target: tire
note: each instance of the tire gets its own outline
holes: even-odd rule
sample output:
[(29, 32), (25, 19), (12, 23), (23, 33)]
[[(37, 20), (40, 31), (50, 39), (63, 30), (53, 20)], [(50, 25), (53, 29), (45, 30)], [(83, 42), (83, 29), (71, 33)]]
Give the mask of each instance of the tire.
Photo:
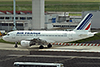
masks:
[(16, 43), (14, 47), (17, 48), (18, 46)]
[(39, 49), (43, 49), (45, 47), (42, 45), (40, 45)]
[(48, 47), (49, 48), (53, 47), (52, 46), (49, 42)]

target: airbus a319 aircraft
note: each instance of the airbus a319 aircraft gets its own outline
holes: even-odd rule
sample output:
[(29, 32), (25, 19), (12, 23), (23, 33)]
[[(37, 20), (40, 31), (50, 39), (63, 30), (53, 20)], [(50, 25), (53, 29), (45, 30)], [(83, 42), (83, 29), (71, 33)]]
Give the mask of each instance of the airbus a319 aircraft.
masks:
[(40, 47), (41, 49), (45, 47), (42, 45), (47, 45), (49, 49), (51, 47), (53, 46), (49, 43), (54, 42), (52, 43), (57, 42), (69, 42), (78, 40), (83, 39), (94, 36), (94, 34), (98, 33), (96, 32), (92, 33), (91, 31), (90, 33), (91, 23), (91, 22), (93, 15), (94, 14), (88, 13), (78, 25), (73, 31), (13, 31), (8, 33), (7, 35), (3, 36), (3, 40), (11, 42), (15, 42), (15, 47), (17, 47), (17, 42), (21, 42), (21, 46), (28, 47), (36, 44), (37, 42), (39, 46), (40, 45), (39, 49)]

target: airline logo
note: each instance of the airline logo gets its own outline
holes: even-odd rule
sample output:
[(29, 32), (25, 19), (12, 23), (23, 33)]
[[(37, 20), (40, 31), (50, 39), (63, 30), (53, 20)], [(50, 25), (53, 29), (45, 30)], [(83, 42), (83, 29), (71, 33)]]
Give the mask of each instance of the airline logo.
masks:
[(88, 30), (90, 28), (91, 24), (91, 22), (90, 24), (93, 14), (90, 13), (80, 25), (77, 29), (78, 30), (84, 30), (82, 29)]
[(40, 32), (17, 32), (17, 34), (40, 34)]

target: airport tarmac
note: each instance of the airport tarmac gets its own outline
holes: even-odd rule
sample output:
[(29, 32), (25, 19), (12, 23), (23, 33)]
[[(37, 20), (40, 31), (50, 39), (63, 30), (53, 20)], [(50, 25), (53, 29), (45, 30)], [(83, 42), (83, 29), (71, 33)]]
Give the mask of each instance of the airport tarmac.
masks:
[[(29, 62), (45, 62), (49, 63), (47, 62), (52, 63), (63, 63), (64, 65), (64, 67), (98, 67), (100, 64), (100, 52), (99, 54), (100, 49), (99, 49), (100, 47), (96, 46), (55, 46), (54, 44), (52, 48), (48, 48), (46, 47), (43, 49), (38, 49), (38, 46), (36, 45), (29, 48), (24, 48), (19, 45), (19, 47), (18, 48), (14, 48), (14, 44), (0, 43), (0, 67), (13, 67), (13, 63), (17, 61), (18, 62), (24, 62), (22, 61), (26, 62), (24, 61)], [(86, 52), (89, 51), (91, 52)]]
[(13, 50), (26, 51), (69, 51), (82, 52), (100, 52), (100, 46), (61, 46), (53, 45), (53, 47), (51, 48), (47, 48), (46, 45), (44, 49), (39, 49), (39, 47), (38, 49), (39, 45), (36, 45), (29, 47), (26, 48), (19, 45), (18, 44), (18, 48), (16, 48), (15, 49), (14, 44), (0, 43), (0, 50)]

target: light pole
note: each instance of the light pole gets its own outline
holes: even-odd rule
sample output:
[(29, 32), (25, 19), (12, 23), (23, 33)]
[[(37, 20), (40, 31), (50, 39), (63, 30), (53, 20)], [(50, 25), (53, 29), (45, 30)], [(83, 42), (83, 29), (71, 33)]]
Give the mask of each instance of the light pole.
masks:
[(16, 15), (16, 2), (17, 1), (13, 0), (13, 13), (14, 17), (13, 24), (13, 30), (16, 30), (16, 17), (15, 19)]

